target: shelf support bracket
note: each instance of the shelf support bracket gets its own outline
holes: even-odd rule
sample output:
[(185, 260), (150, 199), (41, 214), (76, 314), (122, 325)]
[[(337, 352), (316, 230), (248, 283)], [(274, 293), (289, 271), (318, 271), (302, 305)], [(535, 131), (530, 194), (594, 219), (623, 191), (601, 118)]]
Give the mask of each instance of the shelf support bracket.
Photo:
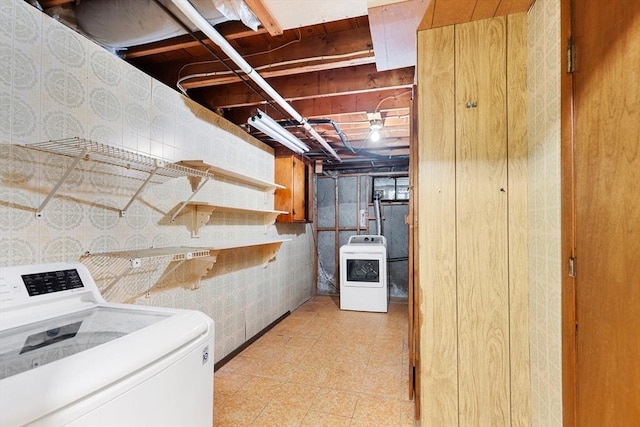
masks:
[(128, 209), (132, 204), (138, 197), (146, 187), (149, 183), (153, 177), (160, 168), (164, 167), (164, 162), (157, 160), (155, 160), (154, 168), (149, 174), (147, 178), (132, 197), (124, 208), (120, 212), (120, 216), (123, 217), (125, 216)]
[(54, 187), (49, 193), (45, 199), (38, 208), (36, 212), (36, 218), (41, 218), (43, 215), (43, 211), (46, 206), (49, 202), (51, 198), (55, 195), (60, 187), (68, 177), (78, 164), (82, 158), (84, 158), (88, 151), (88, 148), (84, 148), (76, 157), (71, 165), (67, 169), (63, 175), (58, 181)]
[(266, 268), (269, 262), (275, 258), (283, 242), (274, 242), (276, 243), (271, 243), (265, 246), (263, 250), (263, 263), (261, 267)]
[(194, 189), (193, 182), (192, 183), (192, 188), (193, 190), (191, 196), (186, 200), (182, 202), (180, 206), (172, 216), (171, 221), (172, 222), (174, 222), (177, 217), (182, 211), (186, 206), (193, 198), (204, 186), (209, 180), (211, 178), (207, 177), (203, 179), (202, 179)]
[(264, 223), (265, 223), (264, 234), (267, 234), (269, 227), (275, 224), (277, 217), (281, 214), (279, 213), (267, 213), (265, 214)]

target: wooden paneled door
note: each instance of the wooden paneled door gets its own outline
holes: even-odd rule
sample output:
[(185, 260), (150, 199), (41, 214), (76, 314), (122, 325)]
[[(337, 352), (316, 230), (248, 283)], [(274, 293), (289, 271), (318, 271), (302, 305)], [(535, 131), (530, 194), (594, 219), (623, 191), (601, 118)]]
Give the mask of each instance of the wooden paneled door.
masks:
[(575, 344), (575, 387), (565, 385), (565, 393), (574, 393), (575, 414), (566, 414), (566, 420), (575, 417), (576, 426), (638, 426), (640, 422), (640, 0), (582, 0), (573, 2), (572, 33), (575, 41), (576, 63), (573, 79), (574, 106), (575, 222), (575, 255), (578, 259), (575, 283), (575, 305), (576, 339), (564, 343), (564, 350), (570, 352)]
[(417, 183), (419, 187), (417, 202), (417, 238), (419, 345), (421, 420), (423, 426), (530, 426), (528, 304), (526, 170), (527, 146), (526, 127), (526, 14), (520, 14), (422, 31), (418, 35), (418, 112)]

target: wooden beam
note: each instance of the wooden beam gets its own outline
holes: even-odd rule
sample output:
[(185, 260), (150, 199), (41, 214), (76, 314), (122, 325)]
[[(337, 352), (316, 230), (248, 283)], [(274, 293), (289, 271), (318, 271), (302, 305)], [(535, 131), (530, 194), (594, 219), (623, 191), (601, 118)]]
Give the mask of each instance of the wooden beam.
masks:
[[(165, 53), (183, 49), (188, 49), (200, 47), (200, 43), (194, 39), (189, 34), (168, 39), (133, 47), (127, 50), (125, 54), (125, 59), (130, 59)], [(230, 21), (219, 25), (216, 29), (229, 41), (261, 34), (265, 34), (267, 30), (263, 28), (259, 28), (255, 31), (249, 29), (237, 21)], [(208, 46), (214, 46), (214, 43), (205, 36), (201, 31), (193, 33), (199, 38)]]
[(263, 0), (245, 0), (245, 2), (256, 16), (258, 19), (267, 30), (271, 36), (283, 35), (283, 30), (278, 22), (273, 15), (269, 8), (265, 5)]
[[(296, 67), (285, 67), (279, 68), (276, 63), (274, 67), (268, 66), (265, 68), (257, 70), (263, 78), (268, 79), (287, 76), (337, 69), (341, 69), (347, 67), (356, 67), (362, 65), (375, 63), (375, 57), (371, 54), (360, 54), (352, 59), (325, 61), (314, 63), (311, 60), (302, 62)], [(187, 89), (203, 88), (207, 87), (234, 84), (241, 81), (234, 73), (224, 71), (209, 77), (200, 77), (184, 81), (181, 85)]]
[[(381, 72), (376, 71), (375, 63), (356, 67), (342, 68), (326, 71), (301, 74), (271, 79), (269, 81), (270, 85), (287, 100), (294, 101), (316, 98), (331, 97), (359, 94), (383, 90), (409, 89), (413, 86), (414, 76), (414, 67), (409, 67)], [(212, 108), (231, 108), (262, 104), (265, 100), (250, 90), (242, 83), (234, 84), (207, 90), (203, 89), (197, 93), (192, 93), (193, 97), (202, 101)]]
[[(368, 27), (362, 27), (353, 29), (303, 38), (288, 45), (283, 49), (265, 48), (265, 51), (259, 50), (253, 45), (238, 50), (253, 67), (260, 70), (261, 75), (265, 72), (263, 67), (270, 67), (274, 64), (297, 62), (306, 58), (312, 63), (312, 59), (322, 59), (328, 63), (332, 57), (336, 60), (350, 60), (342, 58), (343, 55), (356, 57), (353, 52), (361, 52), (363, 57), (368, 57), (372, 55), (372, 42)], [(189, 75), (227, 71), (226, 67), (220, 63), (213, 60), (210, 55), (204, 52), (199, 56), (192, 56), (187, 60), (183, 59), (170, 62), (155, 63), (151, 64), (149, 60), (144, 68), (149, 74), (156, 76), (169, 76), (167, 79), (159, 79), (171, 86), (174, 86), (178, 76), (183, 77)], [(372, 62), (371, 58), (359, 62)], [(348, 65), (358, 65), (357, 61)]]
[(43, 9), (45, 9), (60, 5), (74, 2), (76, 0), (41, 0), (39, 2)]
[[(375, 92), (360, 93), (353, 95), (342, 95), (338, 96), (307, 99), (291, 102), (291, 104), (303, 117), (312, 118), (325, 118), (333, 115), (357, 112), (373, 112), (380, 102), (385, 99), (384, 105), (385, 109), (402, 108), (408, 108), (411, 104), (411, 96), (406, 95), (407, 89), (393, 89), (391, 90), (382, 90)], [(234, 123), (239, 124), (245, 123), (252, 113), (255, 108), (255, 106), (229, 109), (225, 111), (224, 117)], [(268, 114), (278, 120), (283, 118), (269, 107), (264, 106), (260, 107), (266, 109)], [(195, 99), (207, 108), (215, 109), (202, 100)]]

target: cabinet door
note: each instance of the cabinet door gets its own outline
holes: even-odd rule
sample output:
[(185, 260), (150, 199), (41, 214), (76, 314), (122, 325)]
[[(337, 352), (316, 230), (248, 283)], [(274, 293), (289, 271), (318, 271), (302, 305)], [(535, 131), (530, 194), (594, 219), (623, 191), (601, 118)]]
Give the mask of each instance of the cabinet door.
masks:
[(290, 212), (286, 215), (278, 215), (277, 222), (303, 222), (307, 220), (307, 190), (305, 165), (303, 161), (294, 156), (288, 156), (286, 157), (277, 157), (275, 161), (275, 171), (276, 183), (284, 186), (287, 188), (275, 190), (275, 209)]
[(304, 221), (307, 219), (306, 210), (306, 182), (305, 163), (294, 157), (292, 160), (292, 179), (293, 187), (292, 210), (293, 221)]
[(456, 207), (459, 380), (460, 425), (505, 426), (510, 425), (509, 388), (509, 303), (507, 243), (507, 148), (506, 121), (506, 30), (504, 17), (456, 26)]

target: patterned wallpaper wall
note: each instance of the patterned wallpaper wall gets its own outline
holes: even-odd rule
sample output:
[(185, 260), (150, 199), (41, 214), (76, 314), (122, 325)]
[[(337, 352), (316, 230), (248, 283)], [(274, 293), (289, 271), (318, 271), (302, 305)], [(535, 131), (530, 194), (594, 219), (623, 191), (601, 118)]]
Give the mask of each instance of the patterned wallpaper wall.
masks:
[[(276, 238), (286, 239), (275, 259), (263, 266), (262, 247), (221, 251), (213, 268), (204, 275), (199, 288), (193, 291), (195, 268), (188, 262), (167, 277), (160, 288), (153, 286), (165, 266), (143, 265), (146, 274), (130, 274), (107, 289), (109, 282), (98, 282), (107, 300), (201, 310), (216, 320), (216, 362), (284, 313), (295, 308), (311, 296), (313, 285), (313, 240), (310, 225), (278, 225), (265, 228), (262, 217), (252, 213), (214, 213), (197, 238), (192, 237), (193, 212), (187, 209), (172, 222), (171, 217), (179, 204), (191, 195), (191, 187), (185, 176), (149, 186), (121, 218), (118, 211), (128, 203), (142, 181), (129, 170), (99, 163), (81, 161), (45, 209), (42, 218), (36, 218), (35, 211), (71, 162), (71, 158), (23, 148), (26, 144), (77, 136), (171, 162), (195, 159), (266, 181), (274, 180), (273, 150), (245, 136), (233, 125), (141, 72), (21, 0), (0, 0), (0, 255), (0, 266), (82, 259), (91, 269), (94, 258), (85, 254), (169, 246), (207, 247), (241, 241)], [(193, 200), (240, 208), (273, 209), (273, 193), (223, 178), (209, 181)]]
[(529, 231), (530, 319), (532, 402), (532, 426), (562, 427), (561, 336), (561, 275), (560, 238), (561, 211), (560, 182), (560, 58), (560, 0), (537, 0), (529, 15), (529, 27), (528, 46), (529, 52), (528, 75), (529, 97), (528, 113), (529, 151), (529, 166), (528, 199), (530, 226)]

